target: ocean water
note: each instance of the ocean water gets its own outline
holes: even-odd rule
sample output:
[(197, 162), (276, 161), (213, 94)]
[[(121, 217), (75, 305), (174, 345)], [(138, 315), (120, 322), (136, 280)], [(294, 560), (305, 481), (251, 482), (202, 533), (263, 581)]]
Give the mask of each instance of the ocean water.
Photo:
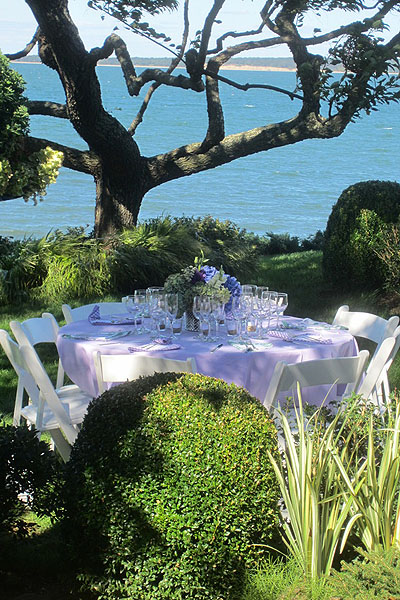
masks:
[[(262, 235), (267, 232), (286, 233), (303, 238), (325, 228), (332, 206), (345, 188), (359, 181), (374, 179), (400, 181), (398, 150), (400, 145), (400, 109), (398, 104), (391, 104), (350, 124), (342, 136), (332, 140), (309, 140), (237, 160), (227, 165), (162, 185), (148, 193), (144, 199), (139, 218), (143, 220), (163, 214), (197, 216), (211, 215), (222, 220), (229, 219), (244, 228)], [(22, 238), (26, 236), (39, 237), (56, 228), (65, 229), (70, 226), (87, 226), (92, 229), (94, 221), (95, 185), (90, 176), (62, 168), (56, 184), (51, 185), (44, 201), (35, 206), (20, 199), (0, 203), (0, 235)], [(143, 155), (151, 156), (203, 138), (207, 126), (204, 96), (193, 92), (163, 87), (154, 95), (142, 124), (137, 131), (136, 138)], [(300, 103), (281, 94), (263, 90), (240, 91), (221, 83), (221, 92), (224, 102), (227, 134), (290, 118), (297, 112)], [(102, 85), (104, 106), (127, 127), (134, 118), (143, 98), (128, 97), (120, 68), (101, 66), (97, 71)], [(30, 99), (64, 102), (64, 93), (56, 74), (40, 64), (13, 64), (27, 81), (27, 95)], [(66, 120), (34, 115), (31, 119), (31, 134), (85, 149), (85, 145)], [(223, 72), (227, 76), (242, 83), (251, 82), (266, 83), (292, 90), (295, 86), (295, 74), (288, 72), (237, 71)]]

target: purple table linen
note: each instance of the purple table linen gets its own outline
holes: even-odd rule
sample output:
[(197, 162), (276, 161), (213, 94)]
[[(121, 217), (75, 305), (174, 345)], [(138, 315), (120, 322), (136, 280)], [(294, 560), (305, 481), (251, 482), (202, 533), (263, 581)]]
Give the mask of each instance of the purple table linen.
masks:
[[(303, 361), (341, 356), (355, 356), (358, 352), (357, 342), (349, 332), (341, 330), (324, 330), (317, 333), (330, 339), (333, 343), (303, 342), (296, 343), (271, 337), (264, 341), (272, 343), (272, 347), (250, 352), (245, 352), (229, 344), (230, 339), (222, 338), (223, 346), (214, 352), (209, 352), (217, 343), (208, 343), (195, 339), (192, 332), (185, 332), (175, 341), (182, 347), (164, 354), (169, 357), (184, 360), (190, 357), (195, 359), (199, 373), (218, 378), (245, 388), (255, 397), (263, 401), (277, 361), (294, 363)], [(77, 321), (60, 328), (57, 345), (62, 364), (70, 379), (93, 397), (98, 395), (97, 384), (93, 358), (93, 351), (99, 351), (103, 354), (128, 354), (131, 346), (144, 345), (149, 342), (149, 335), (129, 335), (109, 341), (69, 338), (68, 335), (100, 336), (106, 332), (115, 332), (115, 326), (95, 326), (86, 321)], [(325, 392), (317, 387), (306, 393), (305, 401), (318, 405), (323, 401)], [(286, 322), (299, 323), (299, 319), (284, 316)], [(122, 331), (129, 331), (133, 328), (128, 325), (117, 328)], [(145, 353), (154, 356), (163, 356), (161, 351)], [(301, 332), (293, 331), (295, 335)]]

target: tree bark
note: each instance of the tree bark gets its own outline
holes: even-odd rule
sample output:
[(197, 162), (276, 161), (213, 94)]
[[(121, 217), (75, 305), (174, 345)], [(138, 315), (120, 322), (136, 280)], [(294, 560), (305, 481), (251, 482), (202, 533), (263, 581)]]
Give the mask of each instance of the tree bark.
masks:
[(98, 165), (92, 173), (96, 182), (95, 232), (97, 236), (103, 236), (126, 227), (130, 227), (136, 223), (143, 195), (143, 164), (137, 144), (122, 124), (105, 110), (102, 104), (100, 85), (95, 70), (96, 62), (85, 49), (77, 30), (69, 15), (67, 0), (26, 0), (32, 11), (40, 27), (41, 35), (39, 45), (39, 54), (43, 62), (58, 72), (66, 94), (66, 106), (68, 117), (76, 131), (87, 143), (90, 151), (98, 156)]

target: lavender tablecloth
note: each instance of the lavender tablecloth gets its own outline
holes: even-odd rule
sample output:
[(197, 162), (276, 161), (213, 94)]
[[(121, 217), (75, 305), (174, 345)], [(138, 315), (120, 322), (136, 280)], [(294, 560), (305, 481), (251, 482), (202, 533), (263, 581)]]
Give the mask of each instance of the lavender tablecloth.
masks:
[[(282, 360), (289, 363), (340, 356), (352, 356), (358, 353), (357, 343), (351, 334), (344, 330), (324, 328), (320, 329), (307, 326), (306, 331), (286, 330), (288, 339), (293, 335), (313, 334), (322, 341), (306, 341), (294, 343), (288, 340), (272, 337), (262, 341), (272, 343), (271, 347), (256, 351), (246, 352), (230, 344), (227, 338), (222, 338), (223, 346), (215, 351), (209, 352), (217, 343), (209, 343), (196, 339), (192, 332), (185, 332), (175, 341), (182, 347), (172, 351), (165, 352), (165, 356), (177, 359), (195, 358), (198, 372), (236, 384), (245, 388), (262, 402), (277, 362)], [(93, 352), (97, 350), (104, 354), (127, 354), (129, 347), (145, 344), (150, 341), (148, 335), (135, 335), (131, 333), (123, 337), (112, 339), (93, 339), (118, 331), (131, 332), (133, 326), (125, 325), (93, 326), (87, 320), (74, 322), (61, 328), (57, 340), (58, 351), (65, 371), (72, 381), (95, 398), (98, 394), (93, 358)], [(307, 396), (307, 401), (317, 405), (321, 403), (324, 397), (321, 390), (314, 389), (311, 396)], [(288, 326), (303, 323), (300, 319), (285, 316), (285, 322)], [(151, 352), (152, 356), (163, 355), (161, 351)], [(91, 336), (92, 340), (82, 339)]]

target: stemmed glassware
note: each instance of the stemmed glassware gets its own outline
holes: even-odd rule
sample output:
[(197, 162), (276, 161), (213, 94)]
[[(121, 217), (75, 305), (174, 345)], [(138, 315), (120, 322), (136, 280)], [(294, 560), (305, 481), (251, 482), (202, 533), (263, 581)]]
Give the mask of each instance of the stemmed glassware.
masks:
[(242, 296), (234, 298), (232, 304), (232, 314), (237, 322), (238, 326), (238, 340), (244, 340), (246, 336), (246, 324), (248, 316), (251, 314), (251, 303), (247, 297), (246, 299), (246, 295), (242, 295)]
[(165, 297), (163, 292), (159, 291), (154, 291), (150, 293), (149, 302), (149, 310), (150, 316), (152, 320), (152, 328), (153, 334), (157, 335), (158, 332), (165, 328), (165, 324), (164, 319), (166, 319), (165, 304)]
[(219, 339), (220, 329), (220, 325), (221, 321), (223, 321), (225, 314), (224, 308), (225, 304), (219, 300), (211, 299), (211, 314), (215, 321), (215, 330), (216, 338)]
[(134, 333), (138, 333), (138, 326), (137, 328), (140, 312), (140, 306), (138, 302), (136, 302), (136, 300), (137, 296), (131, 295), (130, 295), (126, 297), (126, 307), (128, 311), (132, 316), (134, 320)]
[(200, 324), (199, 337), (206, 341), (210, 340), (209, 332), (210, 326), (210, 321), (211, 307), (210, 298), (206, 296), (195, 296), (193, 300), (193, 312), (194, 316), (198, 319)]
[(173, 332), (173, 321), (177, 318), (178, 308), (178, 295), (175, 293), (166, 293), (165, 296), (165, 311), (170, 323), (171, 329), (172, 334)]
[(278, 292), (277, 295), (276, 304), (276, 308), (275, 308), (277, 316), (277, 320), (276, 327), (279, 328), (279, 319), (282, 314), (282, 317), (288, 305), (288, 297), (287, 293)]

